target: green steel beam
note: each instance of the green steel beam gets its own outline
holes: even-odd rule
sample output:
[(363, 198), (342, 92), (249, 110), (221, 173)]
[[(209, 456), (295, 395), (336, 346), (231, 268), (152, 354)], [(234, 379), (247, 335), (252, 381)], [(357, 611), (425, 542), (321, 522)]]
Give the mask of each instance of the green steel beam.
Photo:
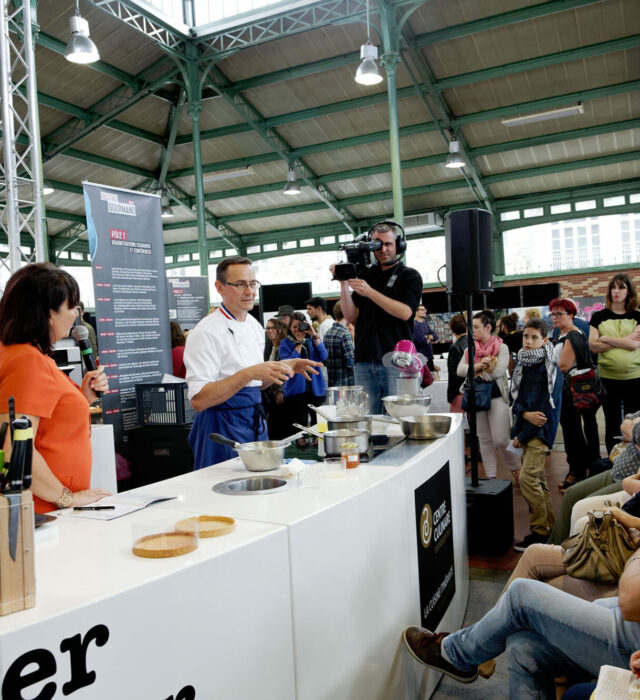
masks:
[(626, 204), (617, 206), (605, 207), (597, 207), (579, 212), (573, 211), (568, 213), (554, 214), (546, 214), (542, 216), (510, 221), (505, 221), (501, 222), (501, 229), (505, 231), (532, 226), (544, 223), (550, 223), (562, 221), (569, 221), (581, 218), (606, 216), (610, 215), (630, 213), (638, 213), (638, 204)]
[(634, 48), (640, 45), (640, 35), (637, 34), (617, 39), (563, 51), (479, 70), (440, 79), (435, 82), (436, 90), (441, 91), (451, 88), (493, 79), (531, 70), (542, 68), (604, 54)]
[(636, 91), (640, 89), (640, 80), (635, 80), (560, 95), (496, 108), (458, 116), (454, 120), (454, 126), (458, 127), (463, 125), (480, 121), (517, 115), (564, 106), (568, 104), (609, 97), (613, 95)]
[(171, 105), (166, 136), (166, 145), (162, 151), (159, 169), (159, 174), (157, 179), (159, 188), (162, 189), (165, 183), (169, 166), (173, 152), (179, 126), (181, 113), (185, 103), (186, 97), (186, 91), (182, 88), (181, 93), (176, 105)]
[(416, 46), (420, 48), (428, 45), (474, 34), (560, 12), (566, 11), (588, 5), (594, 4), (603, 0), (550, 0), (540, 3), (514, 10), (447, 27), (416, 36)]
[(185, 26), (185, 34), (179, 31), (169, 23), (162, 20), (153, 14), (146, 13), (138, 6), (125, 0), (87, 0), (88, 2), (114, 17), (135, 31), (151, 39), (163, 48), (163, 50), (181, 59), (184, 58), (184, 44), (190, 39)]
[(144, 177), (155, 179), (156, 173), (153, 171), (145, 169), (120, 161), (71, 148), (66, 148), (63, 154), (68, 157), (103, 166), (115, 169)]
[(290, 155), (291, 147), (273, 128), (266, 126), (267, 121), (254, 106), (238, 93), (234, 95), (227, 92), (229, 82), (225, 75), (216, 66), (212, 66), (209, 71), (210, 76), (207, 83), (216, 93), (224, 97), (227, 103), (250, 124), (255, 132), (291, 167), (295, 166), (297, 177), (316, 192), (325, 207), (329, 208), (343, 223), (348, 230), (353, 231), (352, 226), (354, 219), (345, 207), (341, 206), (335, 194), (325, 185), (316, 183), (317, 174), (301, 159), (292, 159)]
[(637, 150), (588, 158), (576, 161), (564, 162), (512, 171), (485, 176), (485, 182), (490, 184), (524, 178), (544, 175), (576, 169), (582, 169), (626, 162), (640, 159), (640, 150)]

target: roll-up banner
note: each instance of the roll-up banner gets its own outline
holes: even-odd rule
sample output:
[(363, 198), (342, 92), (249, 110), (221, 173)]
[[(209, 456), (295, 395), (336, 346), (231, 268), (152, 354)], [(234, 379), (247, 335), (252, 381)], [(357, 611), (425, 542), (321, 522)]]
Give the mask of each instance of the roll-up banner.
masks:
[(183, 331), (191, 329), (208, 314), (208, 279), (203, 276), (192, 276), (188, 277), (167, 277), (168, 293), (169, 319), (177, 322)]
[(104, 367), (109, 379), (109, 390), (102, 397), (103, 421), (113, 425), (116, 443), (123, 440), (126, 431), (136, 425), (136, 384), (160, 382), (163, 374), (172, 372), (164, 250), (160, 200), (156, 195), (84, 182), (83, 186), (96, 304), (96, 316), (100, 364)]

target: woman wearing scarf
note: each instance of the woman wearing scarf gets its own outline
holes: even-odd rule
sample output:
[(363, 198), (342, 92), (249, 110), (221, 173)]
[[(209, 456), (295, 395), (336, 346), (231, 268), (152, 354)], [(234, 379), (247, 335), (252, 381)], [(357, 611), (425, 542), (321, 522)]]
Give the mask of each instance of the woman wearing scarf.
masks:
[[(486, 309), (473, 316), (473, 331), (475, 351), (474, 362), (475, 377), (492, 384), (492, 401), (488, 411), (478, 411), (476, 415), (478, 436), (482, 461), (486, 476), (490, 478), (496, 478), (497, 466), (496, 449), (501, 453), (503, 463), (514, 473), (519, 469), (519, 457), (507, 449), (510, 442), (509, 433), (509, 406), (508, 402), (509, 392), (506, 374), (509, 362), (509, 352), (507, 346), (503, 344), (501, 339), (493, 335), (496, 327), (496, 318), (493, 311)], [(466, 377), (468, 370), (468, 350), (466, 350), (457, 368), (457, 376)]]
[(561, 332), (555, 343), (555, 355), (559, 368), (565, 376), (565, 382), (560, 422), (563, 432), (565, 449), (569, 470), (561, 487), (562, 491), (570, 486), (586, 478), (588, 467), (600, 458), (600, 444), (596, 417), (597, 407), (585, 412), (578, 412), (574, 407), (568, 382), (571, 372), (592, 368), (586, 335), (573, 323), (577, 308), (569, 299), (553, 299), (549, 305), (553, 323)]
[(523, 551), (532, 544), (546, 542), (555, 520), (554, 511), (545, 473), (545, 462), (555, 439), (559, 419), (562, 396), (563, 378), (557, 367), (552, 346), (547, 337), (548, 331), (546, 323), (540, 319), (533, 319), (525, 326), (523, 337), (523, 348), (519, 350), (512, 380), (512, 410), (514, 422), (512, 433), (514, 447), (523, 449), (522, 467), (520, 473), (520, 489), (528, 505), (531, 533), (513, 547), (518, 551)]
[[(322, 373), (312, 376), (310, 382), (300, 375), (296, 375), (285, 382), (284, 387), (283, 425), (291, 426), (292, 423), (308, 425), (309, 410), (307, 406), (310, 403), (319, 407), (325, 400), (325, 383)], [(325, 362), (327, 358), (327, 352), (318, 334), (302, 313), (295, 311), (290, 320), (288, 337), (282, 340), (279, 346), (279, 352), (280, 360), (300, 357), (321, 362)], [(304, 323), (302, 331), (300, 327), (300, 323)]]

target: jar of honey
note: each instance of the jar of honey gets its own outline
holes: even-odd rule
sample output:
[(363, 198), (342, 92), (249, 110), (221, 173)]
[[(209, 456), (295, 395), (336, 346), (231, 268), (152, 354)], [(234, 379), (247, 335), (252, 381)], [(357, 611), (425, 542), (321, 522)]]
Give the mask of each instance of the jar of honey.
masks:
[(345, 468), (350, 469), (358, 467), (360, 464), (360, 458), (358, 444), (354, 442), (348, 442), (341, 445), (341, 459)]

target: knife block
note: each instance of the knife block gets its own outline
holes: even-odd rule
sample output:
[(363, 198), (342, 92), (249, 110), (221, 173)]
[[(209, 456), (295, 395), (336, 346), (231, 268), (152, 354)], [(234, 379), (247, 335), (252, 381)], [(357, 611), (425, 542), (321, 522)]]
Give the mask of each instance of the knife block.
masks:
[(33, 500), (31, 491), (22, 491), (20, 495), (20, 503), (16, 503), (13, 507), (19, 509), (19, 515), (17, 522), (15, 562), (11, 557), (9, 545), (10, 506), (9, 499), (5, 496), (0, 496), (0, 616), (33, 607), (35, 603), (34, 538), (34, 515)]

